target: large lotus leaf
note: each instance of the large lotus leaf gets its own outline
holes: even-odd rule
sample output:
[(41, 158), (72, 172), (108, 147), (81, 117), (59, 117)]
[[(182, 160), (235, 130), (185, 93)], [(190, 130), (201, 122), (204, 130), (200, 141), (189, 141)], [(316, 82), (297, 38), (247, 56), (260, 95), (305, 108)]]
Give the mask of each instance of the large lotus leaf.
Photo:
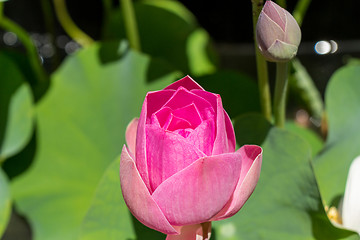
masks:
[(146, 227), (140, 223), (133, 217), (131, 215), (122, 197), (119, 179), (119, 164), (120, 158), (117, 158), (108, 168), (98, 186), (95, 196), (83, 222), (80, 237), (81, 240), (92, 240), (105, 239), (109, 240), (124, 239), (139, 239), (137, 240), (153, 239), (157, 240), (161, 239), (165, 239), (164, 235)]
[(33, 98), (31, 90), (28, 84), (24, 80), (24, 78), (17, 66), (9, 57), (2, 53), (0, 55), (0, 70), (1, 74), (0, 89), (0, 162), (14, 155), (24, 148), (30, 139), (33, 131)]
[(285, 125), (285, 128), (289, 131), (298, 135), (299, 136), (308, 143), (311, 149), (311, 153), (312, 157), (315, 157), (322, 149), (324, 144), (323, 141), (318, 134), (317, 134), (313, 131), (307, 128), (301, 126), (292, 121), (287, 121)]
[(10, 188), (9, 188), (7, 179), (6, 175), (0, 167), (0, 239), (3, 234), (5, 230), (9, 220), (11, 211), (11, 203)]
[(259, 101), (258, 88), (255, 80), (248, 76), (239, 72), (222, 70), (209, 75), (204, 76), (196, 78), (200, 85), (201, 85), (207, 90), (221, 95), (224, 107), (228, 113), (232, 118), (244, 113), (251, 112), (260, 112), (260, 105)]
[(119, 157), (113, 163), (111, 163), (98, 185), (94, 198), (83, 222), (80, 237), (81, 240), (102, 239), (133, 239), (136, 237), (132, 227), (132, 223), (129, 212), (121, 194), (119, 178)]
[[(14, 180), (12, 186), (13, 194), (19, 211), (27, 216), (32, 226), (35, 240), (77, 239), (81, 223), (90, 205), (97, 186), (104, 172), (112, 160), (120, 154), (124, 138), (125, 128), (131, 119), (139, 115), (141, 104), (148, 89), (145, 78), (150, 60), (148, 56), (129, 50), (122, 54), (120, 59), (107, 64), (101, 64), (99, 45), (94, 45), (68, 58), (65, 62), (52, 76), (52, 83), (47, 95), (43, 97), (36, 107), (36, 113), (38, 121), (37, 152), (36, 158), (27, 172)], [(171, 75), (158, 84), (165, 85), (174, 79)], [(155, 90), (162, 87), (156, 85)]]
[(263, 145), (263, 163), (260, 178), (257, 186), (253, 194), (240, 211), (240, 212), (231, 218), (214, 223), (216, 236), (216, 239), (227, 240), (235, 240), (239, 239), (254, 240), (262, 239), (271, 240), (286, 239), (290, 240), (317, 239), (359, 239), (358, 234), (336, 228), (332, 225), (326, 216), (311, 164), (311, 153), (309, 145), (299, 137), (285, 130), (271, 128)]
[(326, 90), (325, 100), (328, 123), (328, 137), (324, 149), (314, 161), (315, 170), (322, 196), (328, 205), (332, 204), (332, 201), (339, 198), (344, 193), (347, 176), (350, 165), (353, 159), (360, 154), (360, 130), (359, 126), (360, 114), (360, 65), (349, 65), (338, 70), (331, 78), (328, 86)]
[(247, 113), (239, 116), (233, 119), (234, 125), (234, 129), (236, 133), (236, 142), (238, 146), (243, 146), (241, 145), (249, 144), (262, 145), (266, 139), (268, 132), (272, 126), (260, 113)]
[[(215, 69), (215, 57), (209, 43), (209, 37), (204, 29), (199, 28), (195, 18), (190, 11), (185, 8), (180, 2), (165, 0), (147, 0), (145, 1), (139, 1), (135, 2), (134, 7), (139, 33), (142, 51), (163, 62), (162, 64), (181, 71), (186, 74), (199, 75), (213, 72)], [(120, 9), (117, 9), (110, 14), (107, 23), (105, 24), (103, 34), (105, 39), (122, 39), (127, 38), (122, 15)]]

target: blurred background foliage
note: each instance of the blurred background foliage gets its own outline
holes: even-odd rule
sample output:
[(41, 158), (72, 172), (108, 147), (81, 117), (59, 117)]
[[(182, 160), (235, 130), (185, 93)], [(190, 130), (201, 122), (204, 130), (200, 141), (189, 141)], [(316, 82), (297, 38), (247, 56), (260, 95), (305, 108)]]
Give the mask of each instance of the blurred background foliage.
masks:
[[(277, 129), (260, 114), (252, 30), (251, 1), (225, 1), (214, 3), (206, 1), (140, 0), (133, 2), (138, 27), (141, 51), (131, 48), (128, 42), (122, 7), (119, 1), (8, 0), (0, 2), (0, 77), (0, 236), (2, 240), (25, 239), (43, 240), (102, 239), (165, 239), (164, 235), (144, 227), (129, 213), (121, 195), (118, 173), (120, 152), (124, 143), (124, 134), (127, 123), (139, 115), (142, 102), (147, 91), (160, 89), (188, 73), (207, 90), (221, 94), (224, 106), (233, 121), (238, 145), (259, 143), (264, 149), (263, 167), (259, 183), (253, 195), (238, 214), (227, 220), (214, 223), (212, 239), (359, 239), (357, 234), (334, 226), (327, 216), (326, 208), (337, 205), (344, 192), (348, 168), (351, 162), (360, 152), (358, 145), (360, 133), (357, 124), (359, 119), (360, 61), (356, 59), (360, 54), (360, 32), (354, 30), (354, 22), (358, 21), (359, 2), (350, 0), (325, 2), (304, 0), (286, 0), (288, 11), (296, 10), (302, 4), (309, 4), (308, 10), (302, 13), (303, 42), (300, 46), (298, 58), (291, 64), (288, 119), (285, 129)], [(274, 71), (270, 64), (270, 74)]]

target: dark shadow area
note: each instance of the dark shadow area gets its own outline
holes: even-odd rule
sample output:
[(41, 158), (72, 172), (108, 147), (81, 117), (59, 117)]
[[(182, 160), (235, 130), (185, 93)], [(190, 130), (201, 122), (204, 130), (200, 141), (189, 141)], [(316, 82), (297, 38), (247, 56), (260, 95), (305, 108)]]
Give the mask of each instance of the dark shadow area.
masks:
[(129, 50), (129, 46), (126, 40), (115, 40), (113, 41), (109, 41), (103, 42), (100, 46), (98, 54), (99, 56), (100, 61), (102, 64), (106, 64), (120, 60), (121, 58), (127, 54)]
[(34, 160), (36, 152), (37, 146), (37, 138), (36, 127), (34, 127), (34, 132), (30, 141), (24, 149), (20, 152), (14, 156), (6, 160), (3, 165), (3, 168), (7, 175), (10, 180), (21, 174), (27, 170), (30, 167)]
[(234, 118), (241, 114), (248, 112), (260, 112), (260, 107), (258, 89), (257, 85), (254, 79), (245, 74), (234, 71), (226, 70), (221, 70), (213, 74), (199, 77), (195, 79), (205, 90), (221, 95), (223, 105), (230, 117)]
[(141, 240), (156, 239), (160, 240), (166, 238), (166, 235), (164, 234), (154, 230), (147, 227), (141, 223), (132, 215), (131, 214), (134, 229), (137, 237), (137, 240)]
[(237, 144), (240, 146), (247, 144), (262, 145), (266, 138), (272, 126), (261, 114), (257, 113), (248, 113), (250, 114), (245, 114), (239, 117), (235, 118), (234, 124), (234, 128), (236, 137)]
[[(314, 212), (310, 212), (309, 214), (311, 218), (313, 235), (316, 239), (321, 240), (325, 239), (327, 240), (331, 240), (344, 239), (354, 234), (353, 232), (343, 229), (339, 229), (334, 226), (327, 217), (324, 213), (323, 205), (322, 205), (320, 201), (319, 202), (318, 211)], [(326, 231), (323, 230), (326, 229)]]
[(177, 69), (168, 62), (160, 58), (151, 58), (150, 61), (146, 74), (147, 75), (146, 78), (148, 82), (152, 82), (173, 72)]
[[(5, 49), (1, 49), (1, 54), (3, 54), (11, 60), (18, 68), (22, 74), (24, 79), (30, 86), (32, 90), (35, 104), (36, 103), (45, 95), (50, 86), (50, 80), (47, 75), (46, 82), (39, 82), (32, 68), (28, 57), (17, 49), (12, 48), (3, 48)], [(1, 92), (4, 90), (0, 90), (0, 94), (3, 95)], [(2, 108), (0, 111), (2, 112)], [(4, 91), (6, 90), (5, 88)]]
[[(4, 140), (6, 127), (8, 118), (9, 108), (12, 98), (15, 93), (21, 85), (23, 83), (20, 81), (16, 81), (16, 78), (12, 81), (10, 81), (2, 79), (1, 81), (0, 90), (0, 149), (2, 146), (2, 144)], [(2, 74), (7, 74), (3, 72), (2, 72)], [(2, 66), (5, 67), (6, 69), (6, 66)]]
[(6, 230), (4, 234), (1, 239), (2, 240), (32, 240), (32, 234), (30, 226), (26, 219), (17, 213), (15, 209), (13, 208), (10, 220)]
[(217, 240), (216, 233), (216, 229), (212, 227), (211, 234), (211, 240)]

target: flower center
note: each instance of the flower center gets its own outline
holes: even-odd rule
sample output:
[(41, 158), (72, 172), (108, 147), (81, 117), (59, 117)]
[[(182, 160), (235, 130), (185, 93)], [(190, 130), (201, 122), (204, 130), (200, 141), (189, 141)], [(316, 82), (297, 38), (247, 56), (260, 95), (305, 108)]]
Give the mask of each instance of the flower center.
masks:
[(342, 219), (340, 214), (336, 207), (333, 206), (329, 208), (328, 206), (325, 206), (325, 210), (330, 221), (334, 223), (342, 225)]

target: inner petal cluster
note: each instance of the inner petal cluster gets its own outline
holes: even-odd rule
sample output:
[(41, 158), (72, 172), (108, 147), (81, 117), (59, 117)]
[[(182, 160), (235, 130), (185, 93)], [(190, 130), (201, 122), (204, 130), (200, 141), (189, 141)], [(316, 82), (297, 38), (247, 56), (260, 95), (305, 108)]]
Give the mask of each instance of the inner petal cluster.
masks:
[[(151, 192), (153, 191), (165, 180), (188, 166), (201, 157), (210, 156), (212, 152), (216, 135), (216, 111), (211, 103), (214, 99), (206, 100), (210, 96), (198, 94), (201, 90), (193, 92), (180, 86), (177, 90), (167, 90), (166, 93), (156, 92), (152, 93), (151, 99), (158, 99), (155, 95), (164, 96), (172, 91), (172, 95), (166, 99), (161, 99), (162, 103), (157, 109), (153, 111), (147, 116), (146, 131), (146, 149), (147, 167), (149, 176)], [(155, 103), (159, 104), (160, 100)], [(152, 104), (149, 100), (148, 104)]]
[(203, 98), (191, 92), (184, 88), (180, 87), (162, 107), (151, 116), (151, 123), (158, 123), (161, 128), (167, 131), (175, 132), (185, 138), (189, 136), (202, 122), (208, 119), (212, 119), (216, 113), (209, 102)]

